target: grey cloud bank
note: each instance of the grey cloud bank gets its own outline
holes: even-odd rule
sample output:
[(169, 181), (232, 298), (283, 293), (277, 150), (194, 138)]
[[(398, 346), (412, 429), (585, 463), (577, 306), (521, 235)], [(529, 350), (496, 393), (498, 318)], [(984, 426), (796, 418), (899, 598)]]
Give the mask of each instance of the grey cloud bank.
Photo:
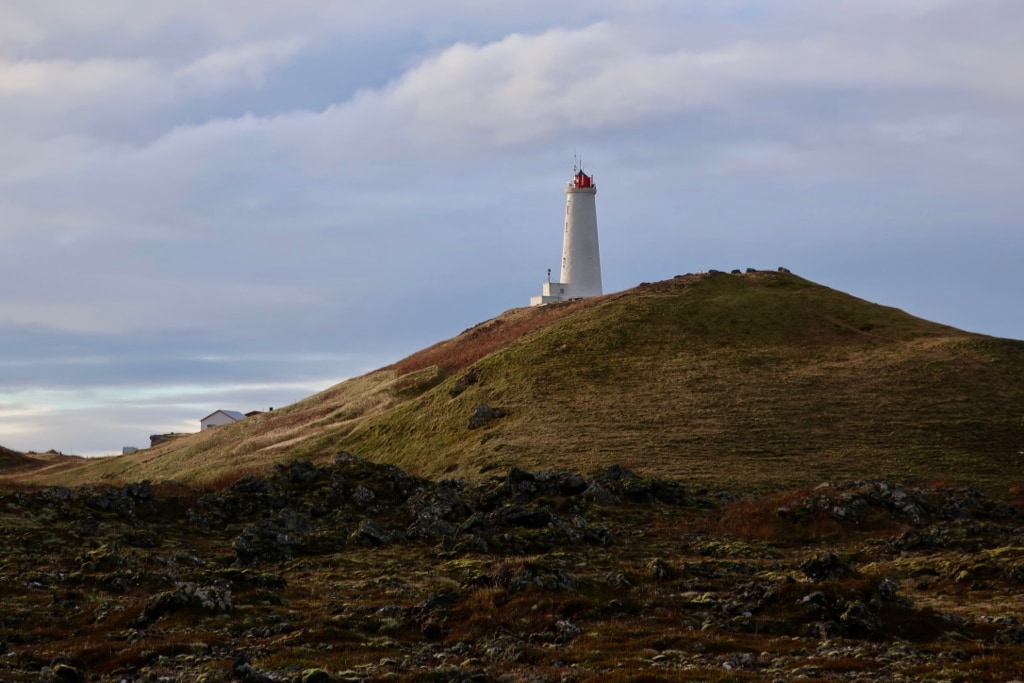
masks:
[(1024, 339), (1018, 301), (1024, 166), (1023, 4), (1007, 0), (660, 2), (486, 3), (445, 0), (416, 7), (386, 1), (365, 7), (325, 1), (199, 3), (47, 2), (43, 8), (0, 0), (0, 246), (6, 255), (0, 310), (0, 444), (14, 448), (98, 454), (144, 443), (150, 433), (197, 428), (199, 418), (217, 408), (247, 410), (285, 404), (420, 348), (528, 300), (559, 255), (563, 186), (576, 149), (596, 176), (606, 291), (707, 268), (786, 267), (823, 284), (971, 331)]

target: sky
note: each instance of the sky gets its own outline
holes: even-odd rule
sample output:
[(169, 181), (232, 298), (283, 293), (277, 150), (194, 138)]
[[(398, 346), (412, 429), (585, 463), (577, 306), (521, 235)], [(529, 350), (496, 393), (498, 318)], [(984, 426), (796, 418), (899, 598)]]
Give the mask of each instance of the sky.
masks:
[(98, 456), (148, 444), (149, 434), (198, 431), (199, 419), (219, 408), (246, 411), (287, 404), (392, 361), (529, 301), (560, 260), (565, 191), (576, 153), (595, 178), (605, 292), (708, 269), (787, 268), (806, 279), (925, 318), (990, 335), (1024, 340), (1021, 292), (1024, 233), (1024, 3), (1019, 0), (524, 0), (512, 3), (483, 0), (217, 0), (0, 1), (0, 446)]

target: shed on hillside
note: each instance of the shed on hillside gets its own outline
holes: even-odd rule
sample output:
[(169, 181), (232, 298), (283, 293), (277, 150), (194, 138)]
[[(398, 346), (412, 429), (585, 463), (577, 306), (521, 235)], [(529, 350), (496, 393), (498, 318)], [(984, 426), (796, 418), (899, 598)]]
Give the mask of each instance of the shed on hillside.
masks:
[(238, 411), (228, 410), (218, 410), (200, 420), (200, 427), (201, 431), (213, 427), (232, 423), (244, 419), (245, 415)]

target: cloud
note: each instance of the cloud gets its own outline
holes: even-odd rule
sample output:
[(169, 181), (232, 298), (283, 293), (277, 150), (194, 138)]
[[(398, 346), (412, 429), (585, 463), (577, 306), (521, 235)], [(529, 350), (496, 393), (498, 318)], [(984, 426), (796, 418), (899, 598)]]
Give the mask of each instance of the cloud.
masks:
[[(62, 332), (115, 335), (165, 330), (202, 329), (248, 319), (255, 314), (282, 309), (292, 310), (322, 306), (324, 302), (311, 287), (274, 285), (256, 282), (176, 279), (149, 279), (143, 285), (134, 287), (131, 296), (119, 295), (118, 289), (132, 286), (131, 281), (122, 274), (112, 273), (82, 285), (72, 292), (65, 291), (61, 302), (46, 296), (45, 290), (13, 300), (0, 302), (0, 325), (37, 327)], [(173, 311), (189, 309), (190, 314), (184, 318), (168, 314), (168, 307)]]
[(872, 41), (863, 36), (824, 36), (783, 44), (739, 42), (697, 52), (680, 45), (670, 50), (652, 50), (643, 45), (643, 36), (602, 23), (579, 30), (552, 30), (536, 36), (514, 35), (486, 45), (457, 44), (409, 71), (382, 96), (388, 106), (404, 112), (425, 132), (447, 141), (514, 143), (577, 130), (641, 124), (646, 121), (709, 108), (727, 109), (734, 113), (753, 99), (795, 88), (880, 91), (887, 89), (945, 89), (961, 96), (986, 97), (1024, 104), (1024, 83), (1011, 75), (1024, 65), (1024, 45), (952, 44), (938, 38)]
[(244, 44), (216, 51), (205, 55), (176, 72), (174, 76), (187, 84), (194, 84), (204, 88), (219, 89), (240, 84), (255, 86), (263, 84), (269, 70), (286, 62), (302, 51), (307, 45), (306, 41), (293, 38)]
[[(648, 17), (633, 15), (630, 23), (602, 23), (504, 37), (490, 42), (459, 42), (417, 62), (382, 88), (367, 88), (320, 111), (284, 111), (276, 114), (220, 116), (193, 123), (181, 123), (152, 140), (128, 145), (65, 135), (38, 145), (7, 141), (13, 158), (25, 161), (7, 194), (0, 186), (0, 213), (20, 219), (3, 221), (8, 232), (30, 224), (37, 234), (53, 230), (63, 244), (114, 233), (129, 241), (191, 241), (235, 234), (239, 221), (252, 216), (250, 231), (268, 231), (278, 216), (297, 215), (305, 199), (336, 210), (335, 228), (360, 241), (359, 225), (398, 209), (392, 186), (402, 183), (404, 203), (448, 196), (432, 186), (442, 165), (465, 170), (492, 151), (538, 149), (542, 145), (602, 135), (642, 138), (644, 129), (659, 128), (698, 156), (701, 148), (723, 142), (709, 157), (716, 172), (840, 173), (844, 176), (880, 166), (856, 160), (895, 154), (891, 148), (917, 144), (912, 136), (926, 134), (943, 149), (999, 164), (996, 154), (958, 147), (957, 141), (978, 142), (978, 118), (1020, 115), (1011, 104), (1024, 88), (1017, 79), (987, 75), (1014, 72), (1005, 65), (1022, 62), (1022, 47), (948, 36), (949, 26), (897, 40), (882, 29), (879, 37), (834, 26), (828, 35), (808, 31), (794, 40), (765, 34), (757, 41), (728, 41), (700, 49), (667, 37)], [(189, 87), (275, 86), (266, 75), (307, 48), (308, 41), (282, 38), (231, 44), (163, 73), (180, 94), (153, 97), (187, 100)], [(954, 3), (915, 3), (898, 10), (865, 1), (858, 11), (901, 25), (961, 9)], [(137, 94), (143, 101), (162, 76), (141, 68)], [(779, 4), (773, 13), (821, 13), (802, 2)], [(703, 128), (701, 139), (685, 133)], [(306, 10), (327, 11), (313, 2)], [(462, 174), (451, 185), (467, 182)]]
[(92, 59), (79, 62), (64, 60), (36, 61), (0, 61), (0, 98), (23, 98), (27, 96), (37, 96), (60, 92), (66, 97), (77, 98), (105, 95), (153, 77), (152, 65), (146, 60), (123, 60)]
[[(1015, 182), (1021, 175), (1024, 46), (1017, 35), (1024, 5), (1006, 0), (697, 1), (485, 3), (449, 0), (413, 5), (393, 0), (364, 4), (327, 0), (148, 3), (144, 12), (127, 0), (6, 4), (0, 0), (0, 239), (6, 258), (0, 292), (0, 385), (70, 391), (38, 400), (23, 392), (12, 402), (57, 410), (67, 441), (46, 442), (68, 452), (92, 420), (104, 424), (115, 400), (95, 387), (164, 387), (179, 397), (152, 396), (151, 403), (200, 402), (208, 388), (348, 375), (385, 363), (527, 300), (559, 252), (564, 180), (575, 148), (597, 173), (608, 290), (705, 268), (788, 265), (797, 273), (836, 273), (838, 287), (865, 277), (897, 294), (920, 246), (947, 239), (950, 253), (967, 254), (980, 293), (1004, 288), (982, 264), (1022, 246), (1015, 232), (1024, 204)], [(921, 266), (922, 291), (941, 292), (945, 279)], [(206, 388), (185, 400), (183, 385), (204, 384)], [(75, 418), (88, 400), (106, 407)], [(47, 434), (49, 419), (36, 421), (36, 440)], [(138, 418), (169, 424), (156, 412)]]
[(653, 114), (706, 103), (708, 95), (702, 87), (687, 88), (697, 61), (691, 56), (668, 56), (644, 53), (605, 23), (574, 31), (554, 30), (535, 36), (514, 35), (487, 45), (458, 44), (409, 71), (381, 96), (386, 106), (404, 113), (423, 131), (447, 142), (509, 144), (545, 137), (559, 131), (595, 128), (640, 121)]

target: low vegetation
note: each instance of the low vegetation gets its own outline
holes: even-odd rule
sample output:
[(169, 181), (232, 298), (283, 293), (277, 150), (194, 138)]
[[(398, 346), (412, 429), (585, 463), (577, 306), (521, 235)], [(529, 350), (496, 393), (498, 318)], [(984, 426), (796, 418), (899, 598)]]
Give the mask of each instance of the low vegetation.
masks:
[(216, 488), (144, 483), (76, 488), (7, 488), (0, 496), (1, 549), (0, 678), (5, 681), (247, 681), (304, 683), (342, 681), (555, 681), (1010, 680), (1024, 676), (1024, 628), (1017, 619), (1024, 606), (1024, 551), (1019, 542), (1024, 514), (1014, 500), (992, 498), (976, 490), (865, 480), (749, 498), (611, 467), (588, 475), (512, 470), (476, 482), (432, 481), (343, 454), (323, 468), (302, 461), (277, 466), (265, 477), (246, 475)]

